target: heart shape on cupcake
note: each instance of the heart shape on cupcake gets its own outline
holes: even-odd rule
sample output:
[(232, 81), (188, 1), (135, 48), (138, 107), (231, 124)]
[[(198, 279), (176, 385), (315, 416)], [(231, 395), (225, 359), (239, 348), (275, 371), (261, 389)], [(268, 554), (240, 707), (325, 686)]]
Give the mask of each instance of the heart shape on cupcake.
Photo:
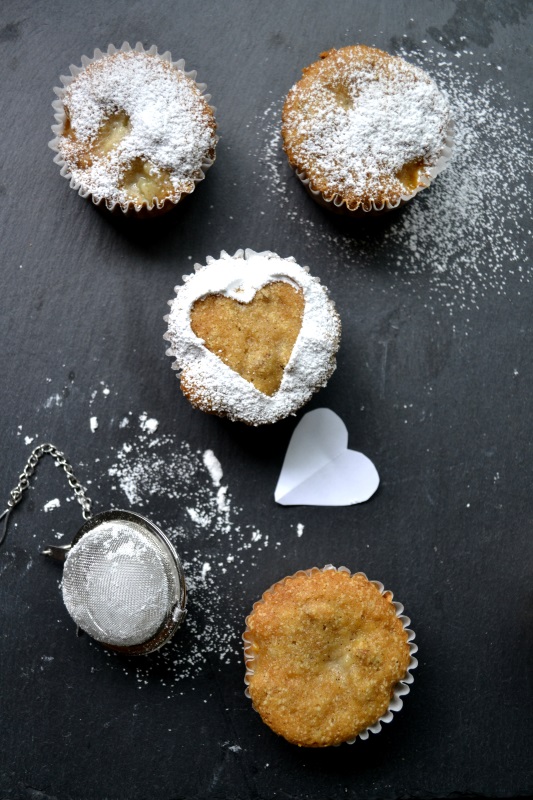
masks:
[(342, 506), (365, 502), (375, 493), (379, 484), (379, 476), (373, 463), (362, 453), (348, 449), (348, 431), (340, 417), (328, 408), (320, 408), (305, 414), (296, 427), (292, 435), (275, 492), (275, 501), (283, 505)]
[(197, 265), (193, 274), (183, 276), (183, 285), (175, 287), (177, 297), (169, 303), (168, 328), (164, 338), (170, 343), (167, 354), (175, 359), (172, 367), (179, 372), (181, 391), (192, 405), (208, 413), (253, 425), (269, 424), (293, 414), (319, 389), (325, 385), (336, 366), (335, 357), (340, 337), (340, 319), (325, 287), (292, 257), (283, 258), (274, 253), (238, 250), (232, 257), (223, 251), (218, 259), (207, 257), (205, 266)]
[(281, 384), (284, 372), (301, 329), (305, 303), (303, 292), (286, 282), (278, 280), (267, 284), (257, 291), (253, 298), (247, 303), (219, 294), (211, 294), (195, 302), (191, 309), (191, 329), (203, 342), (205, 347), (264, 394), (271, 396), (277, 392)]

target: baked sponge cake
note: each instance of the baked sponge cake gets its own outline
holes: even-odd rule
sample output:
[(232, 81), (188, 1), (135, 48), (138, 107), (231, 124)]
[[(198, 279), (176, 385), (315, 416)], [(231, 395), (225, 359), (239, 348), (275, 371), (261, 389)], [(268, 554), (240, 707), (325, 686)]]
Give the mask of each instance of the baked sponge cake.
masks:
[(449, 158), (452, 139), (452, 119), (448, 99), (424, 71), (401, 58), (371, 47), (356, 45), (322, 52), (320, 60), (303, 69), (303, 78), (292, 87), (284, 103), (282, 132), (284, 147), (290, 163), (317, 201), (333, 209), (345, 212), (378, 212), (391, 209), (410, 199), (430, 182), (445, 166)]
[(336, 366), (335, 355), (339, 345), (340, 319), (325, 287), (293, 258), (283, 258), (273, 253), (238, 250), (233, 257), (223, 251), (218, 259), (208, 257), (206, 265), (197, 267), (193, 274), (184, 276), (184, 284), (176, 287), (176, 298), (169, 302), (168, 330), (164, 337), (169, 343), (167, 354), (175, 359), (173, 368), (180, 372), (181, 389), (193, 406), (207, 412), (252, 425), (272, 423), (294, 413), (321, 387), (325, 385)]
[(247, 693), (265, 723), (275, 732), (294, 744), (310, 747), (323, 747), (352, 741), (359, 735), (365, 738), (367, 729), (380, 730), (379, 721), (390, 721), (386, 716), (400, 707), (399, 694), (407, 693), (412, 677), (408, 670), (417, 665), (411, 654), (417, 649), (410, 642), (415, 635), (404, 627), (410, 620), (400, 616), (403, 606), (392, 604), (392, 593), (379, 590), (381, 585), (369, 581), (363, 573), (352, 574), (345, 568), (335, 569), (329, 566), (321, 570), (316, 568), (298, 573), (277, 583), (266, 592), (246, 620), (247, 627), (244, 635)]
[(110, 44), (107, 54), (97, 50), (93, 59), (82, 58), (82, 68), (71, 67), (72, 76), (62, 77), (63, 87), (56, 89), (57, 99), (54, 104), (57, 123), (53, 128), (56, 136), (49, 146), (57, 152), (55, 159), (73, 187), (84, 197), (91, 197), (96, 204), (103, 202), (111, 209), (118, 207), (123, 211), (140, 212), (146, 215), (167, 211), (192, 192), (214, 160), (217, 137), (214, 110), (208, 103), (209, 96), (204, 95), (205, 85), (195, 82), (196, 72), (185, 72), (183, 61), (173, 62), (169, 52), (159, 55), (155, 46), (146, 52), (139, 43), (134, 50), (126, 42), (119, 51)]

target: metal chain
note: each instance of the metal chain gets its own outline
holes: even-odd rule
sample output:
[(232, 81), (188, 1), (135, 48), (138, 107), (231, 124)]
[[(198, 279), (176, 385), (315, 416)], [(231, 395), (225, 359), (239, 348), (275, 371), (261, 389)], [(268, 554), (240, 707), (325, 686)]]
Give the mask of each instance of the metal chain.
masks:
[(25, 490), (29, 488), (29, 480), (32, 476), (40, 459), (45, 455), (50, 454), (59, 466), (63, 469), (68, 479), (69, 485), (73, 491), (76, 499), (82, 508), (83, 519), (88, 520), (92, 514), (91, 508), (92, 502), (86, 495), (84, 487), (80, 484), (74, 474), (73, 469), (66, 457), (65, 454), (49, 443), (44, 443), (37, 446), (32, 452), (22, 472), (19, 477), (19, 481), (17, 485), (10, 493), (10, 498), (7, 503), (8, 509), (9, 510), (19, 503)]

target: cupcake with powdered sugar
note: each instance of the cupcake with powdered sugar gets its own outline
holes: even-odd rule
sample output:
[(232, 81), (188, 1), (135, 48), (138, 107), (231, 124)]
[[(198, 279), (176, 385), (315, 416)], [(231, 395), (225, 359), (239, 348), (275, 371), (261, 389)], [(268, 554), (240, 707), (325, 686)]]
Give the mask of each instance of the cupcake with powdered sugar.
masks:
[(54, 160), (61, 166), (61, 172), (82, 197), (91, 197), (95, 204), (104, 203), (111, 210), (117, 208), (143, 215), (150, 215), (170, 210), (184, 197), (191, 193), (215, 159), (216, 129), (214, 110), (208, 103), (209, 95), (204, 95), (205, 85), (195, 82), (196, 72), (185, 72), (183, 61), (173, 62), (169, 52), (159, 55), (155, 46), (146, 51), (139, 42), (133, 50), (125, 42), (119, 51), (111, 44), (105, 54), (96, 49), (92, 60), (82, 56), (82, 68), (71, 66), (71, 76), (61, 76), (63, 87), (54, 89), (58, 98), (53, 104), (57, 124), (52, 128), (56, 136), (49, 145), (57, 154)]
[(358, 45), (322, 53), (319, 60), (303, 70), (303, 77), (290, 91), (284, 104), (282, 134), (289, 162), (315, 200), (334, 211), (355, 215), (384, 212), (402, 205), (427, 186), (447, 164), (451, 152), (453, 127), (449, 103), (432, 79), (422, 70), (399, 58), (374, 48)]
[(340, 319), (326, 289), (292, 258), (283, 258), (273, 253), (238, 250), (233, 257), (223, 251), (218, 259), (208, 257), (206, 266), (197, 265), (195, 273), (184, 277), (184, 284), (176, 288), (176, 299), (169, 301), (168, 330), (164, 337), (169, 343), (167, 354), (175, 359), (173, 368), (180, 372), (181, 389), (192, 405), (206, 412), (254, 425), (272, 423), (294, 413), (309, 400), (313, 393), (325, 385), (336, 366), (335, 355), (340, 341)]

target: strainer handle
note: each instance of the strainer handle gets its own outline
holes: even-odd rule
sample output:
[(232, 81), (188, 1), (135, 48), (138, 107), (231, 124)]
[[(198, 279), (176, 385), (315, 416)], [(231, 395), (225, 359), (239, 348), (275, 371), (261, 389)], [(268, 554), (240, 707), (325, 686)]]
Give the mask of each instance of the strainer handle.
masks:
[(82, 508), (83, 519), (88, 520), (92, 515), (91, 507), (93, 502), (87, 497), (84, 487), (79, 482), (75, 476), (71, 465), (63, 452), (50, 443), (44, 443), (39, 445), (32, 451), (15, 487), (11, 491), (6, 510), (0, 515), (0, 519), (3, 523), (0, 532), (0, 546), (4, 543), (7, 533), (9, 518), (12, 510), (20, 501), (25, 490), (29, 489), (29, 480), (34, 474), (37, 464), (43, 456), (48, 454), (53, 457), (57, 465), (61, 467), (67, 476), (69, 485), (73, 491), (76, 499)]
[(3, 518), (4, 522), (0, 531), (0, 546), (2, 545), (6, 537), (9, 517), (13, 507), (8, 507), (0, 516), (0, 522)]
[(49, 545), (40, 553), (62, 563), (64, 563), (69, 552), (72, 548), (71, 543), (66, 545)]

